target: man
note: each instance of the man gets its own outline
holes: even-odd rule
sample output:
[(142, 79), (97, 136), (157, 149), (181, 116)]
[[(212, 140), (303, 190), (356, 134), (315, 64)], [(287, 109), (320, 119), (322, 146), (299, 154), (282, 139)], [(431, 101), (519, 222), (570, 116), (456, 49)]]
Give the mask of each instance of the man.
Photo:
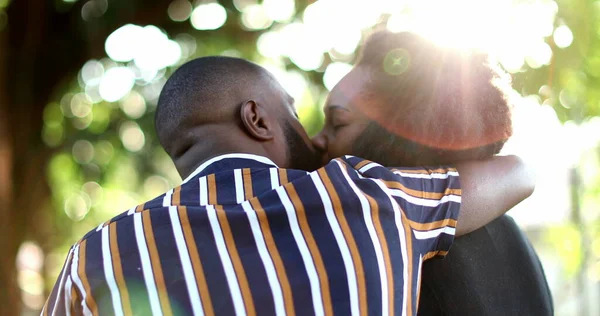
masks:
[[(65, 265), (42, 313), (50, 315), (63, 314), (215, 315), (347, 315), (416, 314), (419, 261), (447, 253), (454, 237), (481, 227), (531, 194), (534, 184), (528, 171), (517, 157), (498, 157), (485, 161), (460, 164), (456, 167), (387, 169), (376, 163), (350, 156), (338, 158), (319, 168), (321, 158), (297, 119), (291, 98), (267, 71), (256, 65), (240, 59), (221, 57), (207, 57), (191, 61), (181, 67), (169, 78), (160, 96), (156, 116), (157, 132), (161, 143), (173, 160), (184, 181), (182, 185), (153, 200), (138, 206), (102, 224), (85, 236), (70, 249)], [(291, 168), (318, 169), (311, 172)], [(501, 189), (504, 195), (491, 194)]]
[[(410, 166), (448, 164), (491, 157), (499, 152), (512, 133), (509, 96), (510, 82), (506, 74), (492, 66), (484, 54), (463, 52), (439, 47), (412, 33), (397, 33), (380, 32), (374, 34), (366, 41), (356, 66), (331, 92), (325, 107), (326, 121), (322, 132), (313, 139), (316, 147), (327, 152), (330, 159), (347, 153), (366, 158), (388, 165)], [(552, 298), (539, 259), (524, 235), (510, 217), (503, 216), (485, 227), (457, 240), (446, 260), (432, 260), (423, 265), (419, 313), (423, 315), (553, 315)]]

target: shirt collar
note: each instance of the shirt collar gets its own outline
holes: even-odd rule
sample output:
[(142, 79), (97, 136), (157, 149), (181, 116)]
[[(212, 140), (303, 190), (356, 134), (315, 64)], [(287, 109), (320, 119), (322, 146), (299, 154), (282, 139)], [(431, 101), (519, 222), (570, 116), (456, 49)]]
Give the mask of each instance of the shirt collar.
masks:
[(210, 166), (218, 162), (228, 159), (243, 159), (258, 162), (264, 164), (273, 166), (278, 168), (278, 166), (271, 160), (263, 156), (256, 155), (252, 154), (238, 153), (232, 153), (228, 154), (225, 154), (214, 157), (208, 160), (203, 163), (182, 182), (186, 183), (192, 179), (200, 174)]

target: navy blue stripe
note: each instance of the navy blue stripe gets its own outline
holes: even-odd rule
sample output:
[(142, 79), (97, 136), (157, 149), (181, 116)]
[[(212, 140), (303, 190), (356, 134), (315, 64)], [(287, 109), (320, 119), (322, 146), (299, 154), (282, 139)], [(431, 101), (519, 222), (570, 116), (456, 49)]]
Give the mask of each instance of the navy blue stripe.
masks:
[(198, 179), (194, 177), (194, 179), (190, 181), (181, 187), (180, 196), (180, 205), (198, 205), (200, 200), (199, 183)]
[(192, 206), (188, 206), (187, 211), (188, 217), (202, 264), (213, 307), (216, 314), (223, 315), (235, 315), (232, 300), (222, 263), (219, 257), (214, 237), (206, 211), (204, 207)]
[(167, 194), (163, 194), (159, 196), (150, 201), (146, 202), (144, 205), (144, 210), (149, 209), (159, 208), (163, 206), (164, 196)]
[[(308, 173), (305, 171), (289, 169), (285, 169), (288, 179), (288, 182), (292, 182), (301, 179), (306, 178)], [(305, 187), (301, 187), (302, 189)], [(311, 185), (313, 184), (308, 184)]]
[(234, 171), (226, 171), (218, 173), (215, 178), (216, 182), (216, 188), (217, 204), (223, 205), (232, 204), (237, 204), (235, 182), (234, 175)]
[(85, 271), (92, 293), (92, 295), (98, 306), (98, 311), (100, 315), (109, 315), (114, 313), (111, 294), (105, 278), (101, 244), (102, 240), (101, 235), (102, 237), (101, 230), (88, 238), (86, 242), (86, 262)]
[[(363, 269), (366, 286), (367, 301), (368, 311), (369, 315), (381, 315), (382, 311), (381, 298), (381, 282), (378, 263), (374, 246), (365, 223), (363, 212), (368, 210), (363, 210), (360, 206), (360, 201), (356, 194), (347, 183), (342, 171), (338, 168), (331, 168), (328, 173), (340, 198), (345, 217), (347, 221), (357, 246), (363, 265)], [(351, 175), (353, 170), (349, 170)], [(358, 176), (354, 177), (358, 180)]]
[(403, 210), (409, 220), (421, 223), (427, 223), (451, 218), (452, 219), (457, 219), (460, 208), (460, 203), (452, 202), (443, 203), (434, 207), (414, 205), (407, 202), (401, 198), (397, 197), (394, 197)]
[(241, 206), (237, 205), (228, 208), (225, 210), (242, 264), (244, 268), (252, 295), (257, 315), (274, 315), (275, 311), (274, 302), (268, 281), (265, 268), (259, 255), (255, 240), (253, 236), (247, 216)]
[(178, 250), (173, 231), (168, 208), (164, 207), (155, 209), (149, 211), (155, 242), (158, 252), (166, 288), (172, 310), (174, 315), (187, 315), (192, 314), (192, 309), (188, 291)]
[(133, 215), (122, 219), (117, 223), (116, 232), (117, 230), (117, 243), (120, 255), (123, 274), (128, 291), (132, 309), (136, 314), (143, 315), (151, 315), (151, 310), (148, 293), (146, 288), (142, 269), (141, 268), (141, 259), (137, 245), (135, 234)]
[(251, 178), (253, 189), (253, 196), (259, 197), (262, 195), (271, 191), (270, 173), (270, 169), (262, 169), (258, 170), (251, 170)]
[(319, 197), (319, 193), (310, 177), (306, 176), (301, 179), (294, 182), (298, 196), (303, 203), (308, 223), (321, 254), (328, 278), (330, 287), (330, 294), (333, 307), (333, 311), (335, 315), (351, 315), (348, 282), (346, 275), (346, 271), (341, 253), (330, 225), (326, 217), (323, 203)]
[(402, 253), (401, 251), (403, 246), (400, 241), (398, 229), (395, 222), (395, 215), (392, 204), (389, 198), (379, 187), (376, 183), (371, 180), (360, 180), (355, 182), (360, 189), (374, 198), (378, 206), (379, 212), (379, 223), (381, 226), (387, 243), (392, 269), (394, 288), (394, 304), (396, 312), (401, 313), (403, 296), (403, 286), (404, 282), (403, 273), (404, 262), (402, 260)]
[(291, 231), (287, 215), (279, 197), (275, 190), (260, 197), (260, 202), (267, 215), (268, 220), (274, 240), (284, 265), (293, 294), (293, 298), (295, 310), (298, 315), (309, 315), (313, 314), (314, 310), (309, 310), (306, 306), (312, 302), (312, 297), (309, 279), (298, 247)]

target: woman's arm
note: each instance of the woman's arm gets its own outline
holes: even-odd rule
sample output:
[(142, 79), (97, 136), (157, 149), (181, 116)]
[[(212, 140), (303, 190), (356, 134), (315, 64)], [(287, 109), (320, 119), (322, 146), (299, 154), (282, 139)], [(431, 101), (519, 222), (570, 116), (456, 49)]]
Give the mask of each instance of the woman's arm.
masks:
[(462, 192), (462, 204), (457, 223), (456, 235), (458, 236), (466, 234), (483, 226), (500, 216), (532, 194), (535, 186), (535, 177), (533, 172), (518, 156), (498, 156), (486, 160), (466, 162), (455, 164), (460, 176)]

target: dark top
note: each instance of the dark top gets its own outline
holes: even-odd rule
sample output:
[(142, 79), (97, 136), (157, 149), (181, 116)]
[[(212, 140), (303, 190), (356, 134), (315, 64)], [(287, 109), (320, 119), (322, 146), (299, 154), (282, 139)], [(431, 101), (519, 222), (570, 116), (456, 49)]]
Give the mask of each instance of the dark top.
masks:
[(511, 217), (505, 215), (482, 228), (456, 239), (449, 254), (442, 260), (431, 260), (424, 263), (422, 269), (422, 281), (418, 315), (502, 315), (534, 315), (538, 316), (553, 315), (553, 300), (539, 258), (526, 237)]

